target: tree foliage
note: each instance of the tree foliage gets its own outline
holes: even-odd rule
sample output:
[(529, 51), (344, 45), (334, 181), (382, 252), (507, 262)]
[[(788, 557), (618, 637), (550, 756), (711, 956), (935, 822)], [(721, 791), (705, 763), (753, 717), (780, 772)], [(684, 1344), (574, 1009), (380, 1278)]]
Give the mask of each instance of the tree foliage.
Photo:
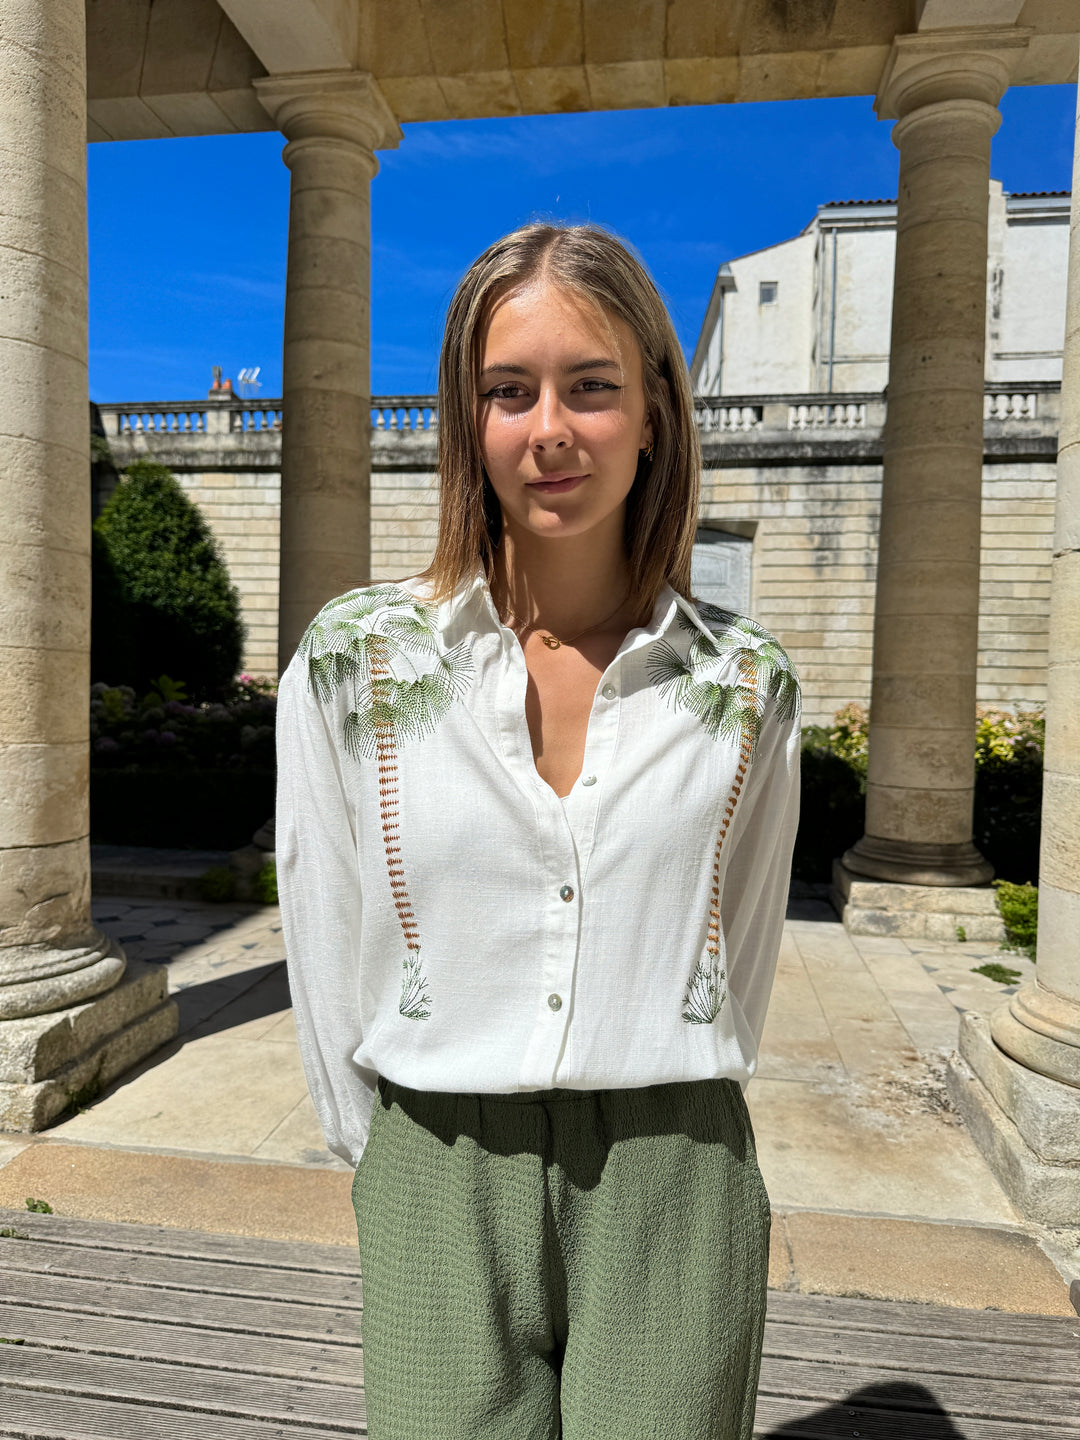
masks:
[(166, 467), (150, 460), (138, 460), (130, 466), (93, 526), (92, 679), (114, 685), (123, 683), (143, 692), (163, 672), (184, 682), (192, 699), (219, 698), (229, 689), (240, 667), (244, 637), (238, 594), (231, 582), (216, 540), (201, 513)]

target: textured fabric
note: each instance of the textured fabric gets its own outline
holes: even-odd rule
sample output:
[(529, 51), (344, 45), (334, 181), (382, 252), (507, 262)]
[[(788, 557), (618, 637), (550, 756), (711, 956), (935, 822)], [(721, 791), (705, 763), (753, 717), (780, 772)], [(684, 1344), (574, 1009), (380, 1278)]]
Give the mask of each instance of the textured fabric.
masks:
[(363, 1289), (364, 1380), (371, 1440), (751, 1440), (766, 1299), (769, 1210), (742, 1091), (735, 1081), (719, 1079), (631, 1089), (466, 1095), (420, 1093), (380, 1080), (370, 1140), (353, 1181)]
[(597, 684), (588, 723), (583, 770), (564, 805), (535, 767), (525, 709), (527, 666), (517, 635), (500, 622), (482, 575), (440, 604), (427, 603), (420, 579), (360, 588), (330, 603), (315, 617), (280, 682), (276, 866), (299, 1049), (329, 1148), (355, 1164), (366, 1138), (377, 1075), (426, 1091), (501, 1093), (545, 1088), (594, 1089), (726, 1077), (745, 1083), (753, 1072), (779, 945), (798, 808), (798, 684), (784, 651), (760, 626), (663, 589), (648, 625), (631, 630)]

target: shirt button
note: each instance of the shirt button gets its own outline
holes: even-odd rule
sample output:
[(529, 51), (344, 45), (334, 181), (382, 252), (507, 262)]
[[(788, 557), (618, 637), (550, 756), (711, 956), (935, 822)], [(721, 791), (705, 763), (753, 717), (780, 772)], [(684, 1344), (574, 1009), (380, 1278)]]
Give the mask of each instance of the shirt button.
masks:
[(551, 993), (547, 999), (547, 1003), (552, 1011), (558, 1011), (562, 1005), (562, 999), (560, 995), (556, 993)]
[(604, 685), (601, 692), (604, 698), (609, 700), (615, 698), (617, 691), (615, 686), (609, 683)]
[(560, 889), (559, 893), (562, 900), (567, 902), (572, 901), (575, 893), (572, 887), (568, 884), (564, 884)]

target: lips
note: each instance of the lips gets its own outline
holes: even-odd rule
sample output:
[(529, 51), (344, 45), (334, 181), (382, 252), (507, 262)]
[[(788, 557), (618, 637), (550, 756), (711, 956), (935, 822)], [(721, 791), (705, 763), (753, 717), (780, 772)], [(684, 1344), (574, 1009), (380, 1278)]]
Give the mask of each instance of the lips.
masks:
[(531, 488), (536, 488), (545, 493), (561, 493), (573, 489), (587, 477), (583, 474), (569, 474), (563, 473), (532, 482), (528, 482)]

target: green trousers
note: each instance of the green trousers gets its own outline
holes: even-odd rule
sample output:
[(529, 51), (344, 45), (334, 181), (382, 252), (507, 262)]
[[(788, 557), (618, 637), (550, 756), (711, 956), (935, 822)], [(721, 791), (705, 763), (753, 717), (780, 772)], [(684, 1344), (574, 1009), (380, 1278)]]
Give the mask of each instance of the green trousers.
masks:
[(417, 1092), (382, 1078), (368, 1141), (353, 1182), (363, 1288), (362, 1334), (369, 1435), (379, 1440), (751, 1440), (765, 1311), (770, 1214), (745, 1103), (737, 1082), (719, 1079), (600, 1091), (537, 1091), (500, 1095)]

